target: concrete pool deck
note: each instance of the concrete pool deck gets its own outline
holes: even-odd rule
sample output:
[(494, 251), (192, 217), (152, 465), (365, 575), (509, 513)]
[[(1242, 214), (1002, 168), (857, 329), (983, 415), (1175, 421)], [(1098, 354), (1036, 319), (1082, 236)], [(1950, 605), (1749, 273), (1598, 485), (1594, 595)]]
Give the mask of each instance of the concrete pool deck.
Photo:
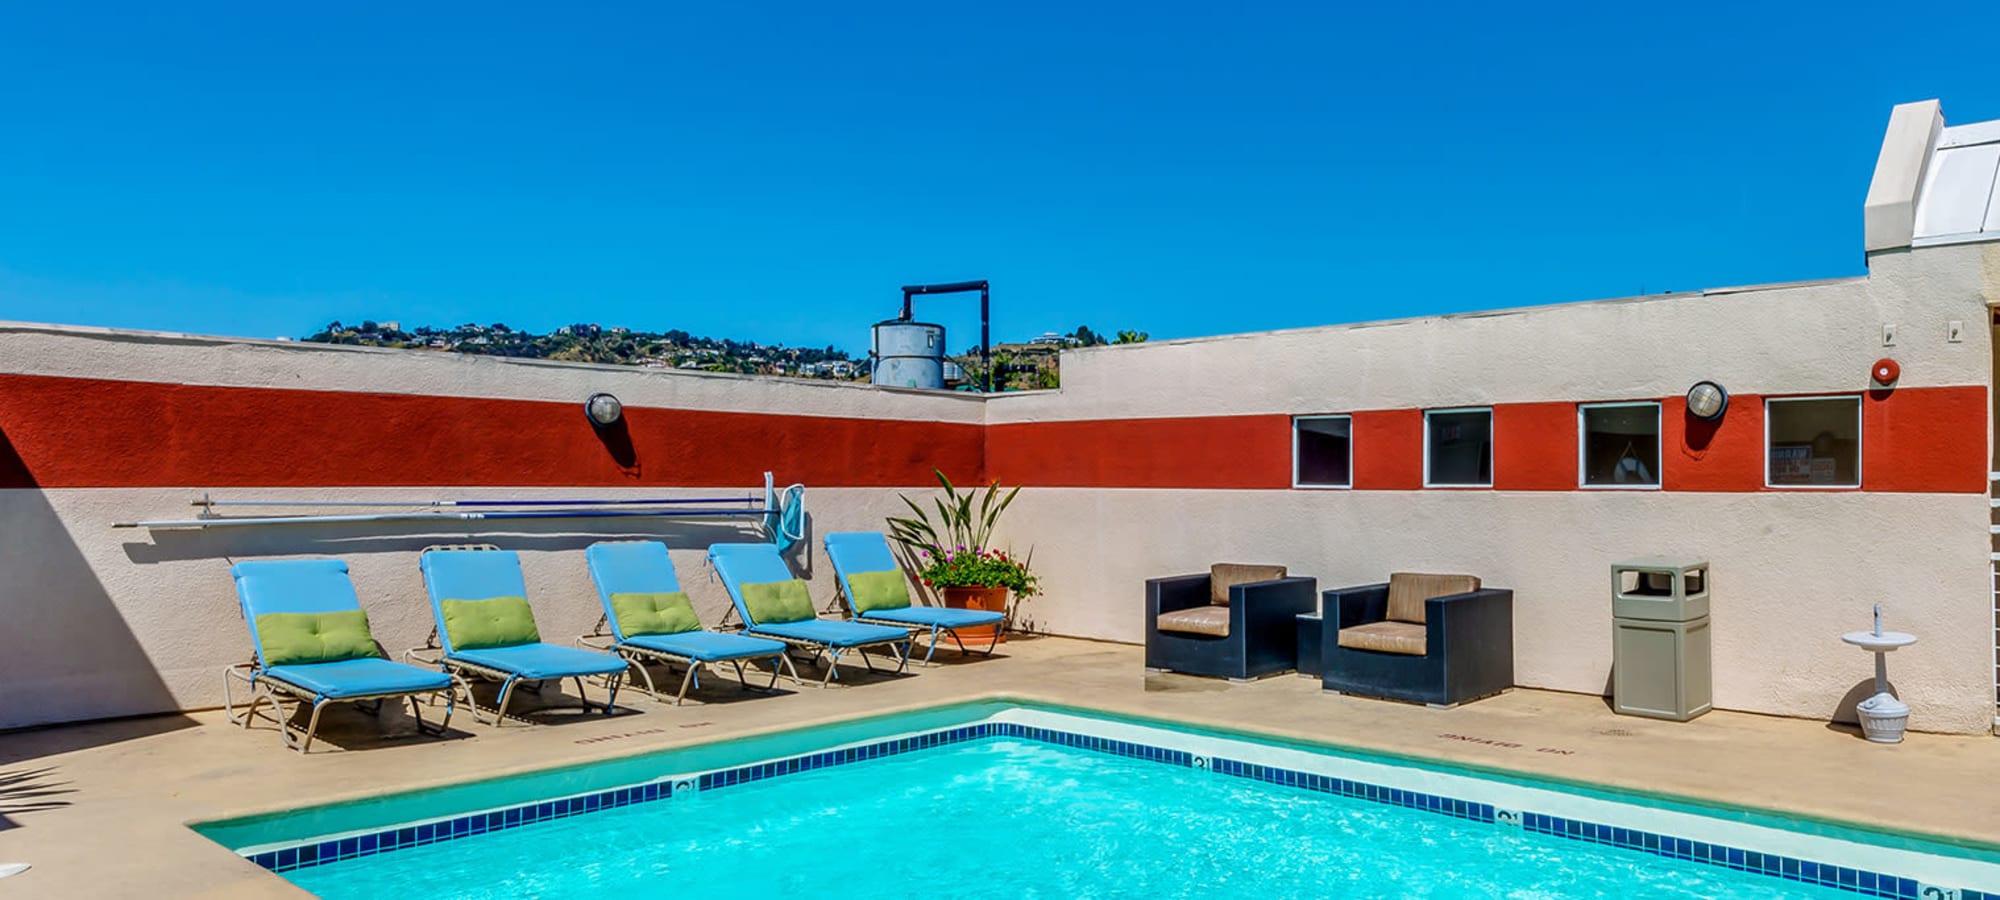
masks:
[(269, 723), (245, 732), (214, 711), (0, 734), (0, 863), (31, 862), (32, 871), (0, 881), (0, 897), (300, 897), (303, 892), (184, 827), (188, 823), (498, 776), (843, 719), (1001, 695), (1423, 757), (1981, 841), (2000, 841), (2000, 804), (1980, 800), (2000, 766), (2000, 739), (1915, 733), (1901, 746), (1874, 745), (1825, 722), (1717, 712), (1685, 724), (1615, 716), (1600, 697), (1521, 689), (1449, 711), (1321, 693), (1317, 681), (1286, 675), (1250, 684), (1143, 672), (1141, 647), (1056, 638), (1011, 641), (994, 660), (954, 658), (898, 678), (842, 668), (851, 685), (823, 691), (809, 687), (769, 697), (742, 693), (729, 678), (711, 682), (684, 708), (652, 702), (636, 691), (620, 694), (627, 713), (611, 718), (556, 709), (531, 715), (542, 725), (483, 726), (461, 710), (446, 741), (417, 736), (405, 714), (386, 715), (386, 730), (358, 711), (329, 712), (314, 753), (303, 757), (283, 747)]

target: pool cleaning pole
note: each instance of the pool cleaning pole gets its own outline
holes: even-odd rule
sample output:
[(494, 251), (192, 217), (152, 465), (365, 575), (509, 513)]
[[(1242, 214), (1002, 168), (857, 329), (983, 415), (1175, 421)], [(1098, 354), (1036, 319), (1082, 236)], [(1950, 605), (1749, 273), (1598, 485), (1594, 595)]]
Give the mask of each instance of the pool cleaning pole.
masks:
[(638, 518), (768, 516), (775, 511), (759, 508), (704, 510), (679, 509), (675, 510), (536, 510), (473, 512), (436, 511), (347, 515), (257, 516), (234, 518), (200, 518), (188, 520), (148, 520), (114, 523), (113, 528), (145, 528), (150, 529), (205, 528), (261, 525), (387, 522), (428, 522), (603, 518)]
[(732, 503), (753, 504), (759, 502), (759, 498), (747, 495), (736, 497), (633, 499), (540, 499), (518, 500), (492, 499), (466, 500), (376, 501), (289, 501), (267, 500), (192, 500), (190, 505), (198, 508), (221, 507), (360, 508), (415, 507), (443, 508), (464, 507), (556, 507), (672, 505), (714, 503)]

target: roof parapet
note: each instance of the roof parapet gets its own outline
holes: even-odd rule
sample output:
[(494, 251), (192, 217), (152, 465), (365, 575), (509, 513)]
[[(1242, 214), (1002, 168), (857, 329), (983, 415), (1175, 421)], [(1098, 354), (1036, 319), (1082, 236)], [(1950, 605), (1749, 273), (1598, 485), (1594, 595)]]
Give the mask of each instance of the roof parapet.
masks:
[(1939, 101), (1934, 99), (1897, 105), (1893, 108), (1864, 205), (1864, 243), (1866, 252), (1910, 247), (1914, 239), (1918, 200), (1944, 124)]

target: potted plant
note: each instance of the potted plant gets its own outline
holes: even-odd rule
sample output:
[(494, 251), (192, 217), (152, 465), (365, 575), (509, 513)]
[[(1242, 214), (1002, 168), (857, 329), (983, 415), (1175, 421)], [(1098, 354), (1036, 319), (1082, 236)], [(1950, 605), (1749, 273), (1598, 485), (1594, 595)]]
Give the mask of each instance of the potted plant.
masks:
[[(1026, 598), (1039, 593), (1038, 580), (1024, 559), (1017, 559), (1005, 550), (989, 546), (996, 521), (1019, 493), (1019, 486), (1001, 496), (997, 480), (989, 484), (983, 492), (972, 490), (961, 493), (939, 469), (934, 471), (944, 489), (944, 496), (933, 500), (936, 522), (928, 511), (907, 497), (901, 497), (914, 516), (888, 519), (891, 537), (900, 545), (917, 577), (927, 586), (939, 592), (946, 606), (1004, 612), (1013, 617), (1008, 595)], [(967, 642), (990, 639), (987, 629), (960, 629), (959, 634)], [(1004, 636), (1007, 621), (998, 626)]]

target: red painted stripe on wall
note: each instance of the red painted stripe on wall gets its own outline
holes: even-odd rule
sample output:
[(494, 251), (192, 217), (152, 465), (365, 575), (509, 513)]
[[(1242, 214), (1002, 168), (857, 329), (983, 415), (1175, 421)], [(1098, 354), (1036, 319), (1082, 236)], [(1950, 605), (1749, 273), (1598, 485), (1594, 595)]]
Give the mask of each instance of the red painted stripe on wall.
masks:
[(987, 427), (986, 470), (1004, 482), (1036, 486), (1218, 489), (1279, 488), (1290, 486), (1290, 417), (1282, 415), (1102, 420), (1004, 424)]
[(1423, 486), (1423, 417), (1420, 409), (1358, 411), (1352, 414), (1353, 487), (1360, 490), (1417, 490)]
[(1763, 396), (1742, 394), (1730, 396), (1726, 412), (1718, 422), (1706, 422), (1687, 415), (1685, 397), (1671, 397), (1662, 401), (1662, 488), (1671, 491), (1740, 492), (1764, 490), (1764, 457)]
[[(1264, 416), (1080, 421), (990, 427), (986, 470), (1004, 482), (1035, 486), (1284, 489), (1291, 484), (1290, 416)], [(1986, 493), (1987, 391), (1983, 385), (1901, 389), (1868, 397), (1863, 404), (1863, 491)], [(1662, 398), (1662, 487), (1667, 491), (1762, 492), (1765, 488), (1764, 396), (1734, 395), (1721, 422), (1707, 423), (1687, 417), (1682, 397)], [(1497, 490), (1558, 491), (1578, 489), (1578, 416), (1575, 402), (1494, 405), (1494, 471)], [(1353, 488), (1359, 490), (1423, 490), (1423, 411), (1403, 409), (1352, 412)]]
[[(587, 423), (578, 404), (451, 397), (200, 386), (0, 374), (0, 487), (748, 486), (766, 471), (811, 485), (872, 487), (927, 485), (936, 466), (963, 484), (992, 478), (1035, 486), (1282, 490), (1291, 484), (1291, 417), (1280, 414), (979, 425), (628, 407), (626, 430), (602, 439)], [(1986, 493), (1988, 392), (1983, 385), (1881, 391), (1863, 400), (1863, 490)], [(1763, 396), (1735, 395), (1721, 423), (1692, 421), (1679, 397), (1663, 399), (1663, 487), (1671, 491), (1761, 492), (1764, 488)], [(1576, 410), (1570, 402), (1495, 406), (1495, 476), (1500, 490), (1565, 490), (1576, 488)], [(1359, 490), (1417, 490), (1422, 488), (1423, 420), (1421, 409), (1353, 412), (1353, 485)]]
[(1988, 492), (1988, 393), (1979, 386), (1877, 391), (1863, 400), (1863, 486), (1869, 490), (1905, 492)]
[(0, 487), (461, 486), (751, 486), (766, 472), (815, 487), (925, 485), (933, 482), (933, 466), (964, 482), (983, 479), (983, 427), (966, 424), (626, 407), (626, 427), (600, 437), (576, 403), (184, 385), (0, 374)]
[[(1862, 490), (1892, 492), (1987, 493), (1988, 395), (1984, 386), (1950, 386), (1876, 391), (1862, 400)], [(1663, 400), (1663, 486), (1665, 490), (1743, 492), (1783, 489), (1766, 488), (1765, 395), (1732, 394), (1727, 411), (1719, 422), (1711, 423), (1687, 417), (1683, 397)]]
[(1578, 411), (1575, 403), (1498, 404), (1493, 409), (1493, 465), (1494, 488), (1502, 490), (1558, 491), (1578, 489)]

